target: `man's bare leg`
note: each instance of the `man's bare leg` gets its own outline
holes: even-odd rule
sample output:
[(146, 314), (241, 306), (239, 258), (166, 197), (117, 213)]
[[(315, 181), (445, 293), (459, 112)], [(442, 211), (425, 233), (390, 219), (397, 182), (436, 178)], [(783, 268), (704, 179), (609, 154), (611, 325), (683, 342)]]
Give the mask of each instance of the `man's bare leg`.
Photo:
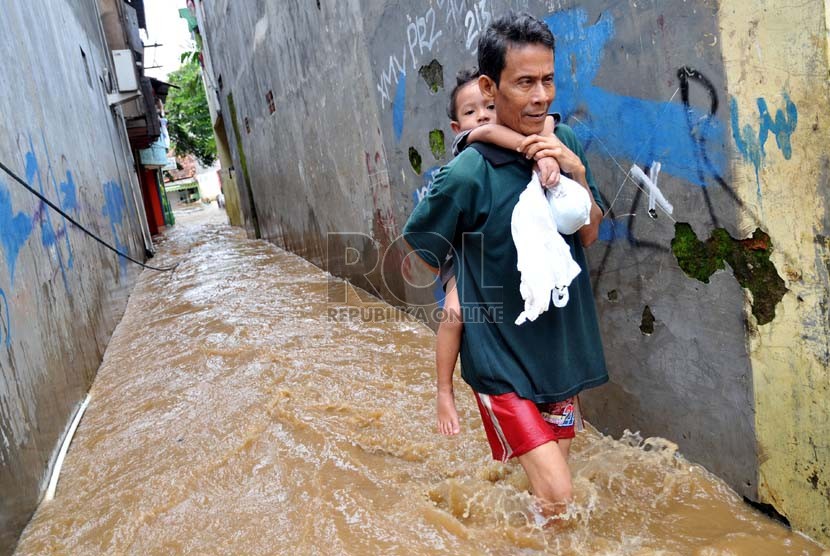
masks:
[(573, 499), (571, 477), (569, 468), (562, 450), (555, 441), (550, 441), (518, 457), (520, 463), (528, 476), (532, 493), (546, 504), (542, 509), (543, 514), (547, 516), (556, 515), (564, 512), (569, 502)]
[(567, 461), (569, 457), (569, 452), (571, 444), (573, 439), (562, 439), (557, 442), (557, 444), (565, 460)]

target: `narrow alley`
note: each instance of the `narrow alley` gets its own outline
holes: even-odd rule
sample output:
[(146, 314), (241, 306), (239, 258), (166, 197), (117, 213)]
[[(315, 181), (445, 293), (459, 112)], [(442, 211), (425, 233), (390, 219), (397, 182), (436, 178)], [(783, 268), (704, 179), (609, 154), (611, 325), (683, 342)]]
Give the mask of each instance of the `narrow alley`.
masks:
[(783, 4), (774, 0), (315, 0), (7, 0), (0, 12), (0, 556), (291, 555), (830, 556), (830, 29), (830, 0)]
[(214, 207), (177, 214), (177, 224), (162, 237), (155, 261), (162, 265), (179, 263), (174, 273), (142, 272), (90, 392), (90, 402), (68, 454), (54, 500), (42, 505), (21, 537), (16, 555), (84, 554), (358, 554), (685, 554), (820, 555), (822, 548), (750, 509), (721, 481), (679, 456), (673, 443), (626, 434), (620, 442), (592, 431), (579, 439), (572, 458), (578, 501), (566, 519), (545, 523), (535, 513), (520, 466), (496, 464), (490, 458), (472, 397), (464, 384), (457, 385), (463, 433), (451, 440), (434, 432), (433, 333), (426, 326), (376, 299), (350, 297), (349, 307), (382, 310), (388, 321), (366, 320), (338, 304), (347, 285), (304, 260), (263, 241), (247, 239)]

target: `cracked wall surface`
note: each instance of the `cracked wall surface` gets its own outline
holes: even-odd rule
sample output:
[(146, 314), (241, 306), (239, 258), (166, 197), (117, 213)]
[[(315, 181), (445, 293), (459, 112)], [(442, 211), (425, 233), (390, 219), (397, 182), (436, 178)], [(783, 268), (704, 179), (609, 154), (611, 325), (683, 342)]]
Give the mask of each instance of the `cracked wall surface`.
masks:
[(676, 233), (671, 242), (672, 250), (682, 270), (691, 277), (708, 284), (709, 278), (715, 271), (724, 269), (724, 264), (728, 263), (734, 276), (740, 285), (751, 293), (751, 301), (752, 313), (758, 325), (769, 324), (775, 317), (775, 308), (788, 291), (770, 258), (772, 247), (770, 237), (757, 227), (750, 238), (739, 240), (731, 237), (727, 231), (722, 228), (716, 228), (705, 242), (699, 240), (690, 226), (685, 223), (677, 223), (675, 227)]

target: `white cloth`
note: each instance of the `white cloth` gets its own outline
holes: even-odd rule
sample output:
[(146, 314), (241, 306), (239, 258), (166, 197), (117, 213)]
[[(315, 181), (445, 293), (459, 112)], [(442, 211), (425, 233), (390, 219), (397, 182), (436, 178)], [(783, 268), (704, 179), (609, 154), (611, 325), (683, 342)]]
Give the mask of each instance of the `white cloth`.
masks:
[(549, 309), (551, 301), (558, 307), (564, 307), (569, 300), (568, 287), (581, 270), (579, 266), (573, 259), (568, 245), (558, 232), (538, 176), (535, 172), (526, 189), (522, 192), (512, 214), (511, 221), (511, 231), (517, 251), (517, 267), (521, 274), (520, 292), (525, 302), (524, 310), (515, 321), (518, 326), (528, 320), (533, 321), (541, 314)]
[(564, 176), (560, 176), (559, 183), (545, 192), (554, 221), (560, 234), (571, 235), (585, 225), (590, 224), (590, 214), (592, 203), (587, 190), (577, 182)]

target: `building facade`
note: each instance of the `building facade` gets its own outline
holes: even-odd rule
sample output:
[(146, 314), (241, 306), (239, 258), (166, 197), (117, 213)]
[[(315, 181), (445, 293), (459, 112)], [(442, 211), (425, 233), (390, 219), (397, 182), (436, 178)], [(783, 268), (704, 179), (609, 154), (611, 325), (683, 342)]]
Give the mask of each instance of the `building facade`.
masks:
[[(236, 162), (231, 153), (227, 125), (228, 112), (221, 109), (220, 93), (224, 83), (215, 75), (210, 50), (204, 43), (202, 31), (208, 29), (202, 0), (188, 0), (187, 8), (180, 10), (181, 17), (186, 20), (200, 51), (199, 57), (202, 70), (202, 78), (214, 131), (219, 162), (218, 176), (222, 193), (224, 197), (225, 208), (230, 224), (246, 228), (252, 233), (252, 237), (258, 237), (255, 208), (252, 204), (250, 190), (245, 180), (246, 172), (244, 160)], [(235, 133), (232, 138), (236, 138)]]
[[(152, 93), (140, 70), (142, 47), (137, 30), (144, 25), (142, 1), (100, 0), (52, 1), (4, 1), (0, 27), (0, 60), (4, 69), (0, 78), (0, 160), (29, 185), (105, 241), (141, 261), (153, 247), (144, 211), (145, 200), (134, 154), (145, 142), (157, 139), (158, 115), (146, 103)], [(112, 331), (120, 319), (138, 272), (137, 267), (100, 246), (3, 172), (0, 177), (0, 376), (0, 554), (12, 553), (18, 537), (43, 495), (56, 455), (72, 419), (92, 383)]]

